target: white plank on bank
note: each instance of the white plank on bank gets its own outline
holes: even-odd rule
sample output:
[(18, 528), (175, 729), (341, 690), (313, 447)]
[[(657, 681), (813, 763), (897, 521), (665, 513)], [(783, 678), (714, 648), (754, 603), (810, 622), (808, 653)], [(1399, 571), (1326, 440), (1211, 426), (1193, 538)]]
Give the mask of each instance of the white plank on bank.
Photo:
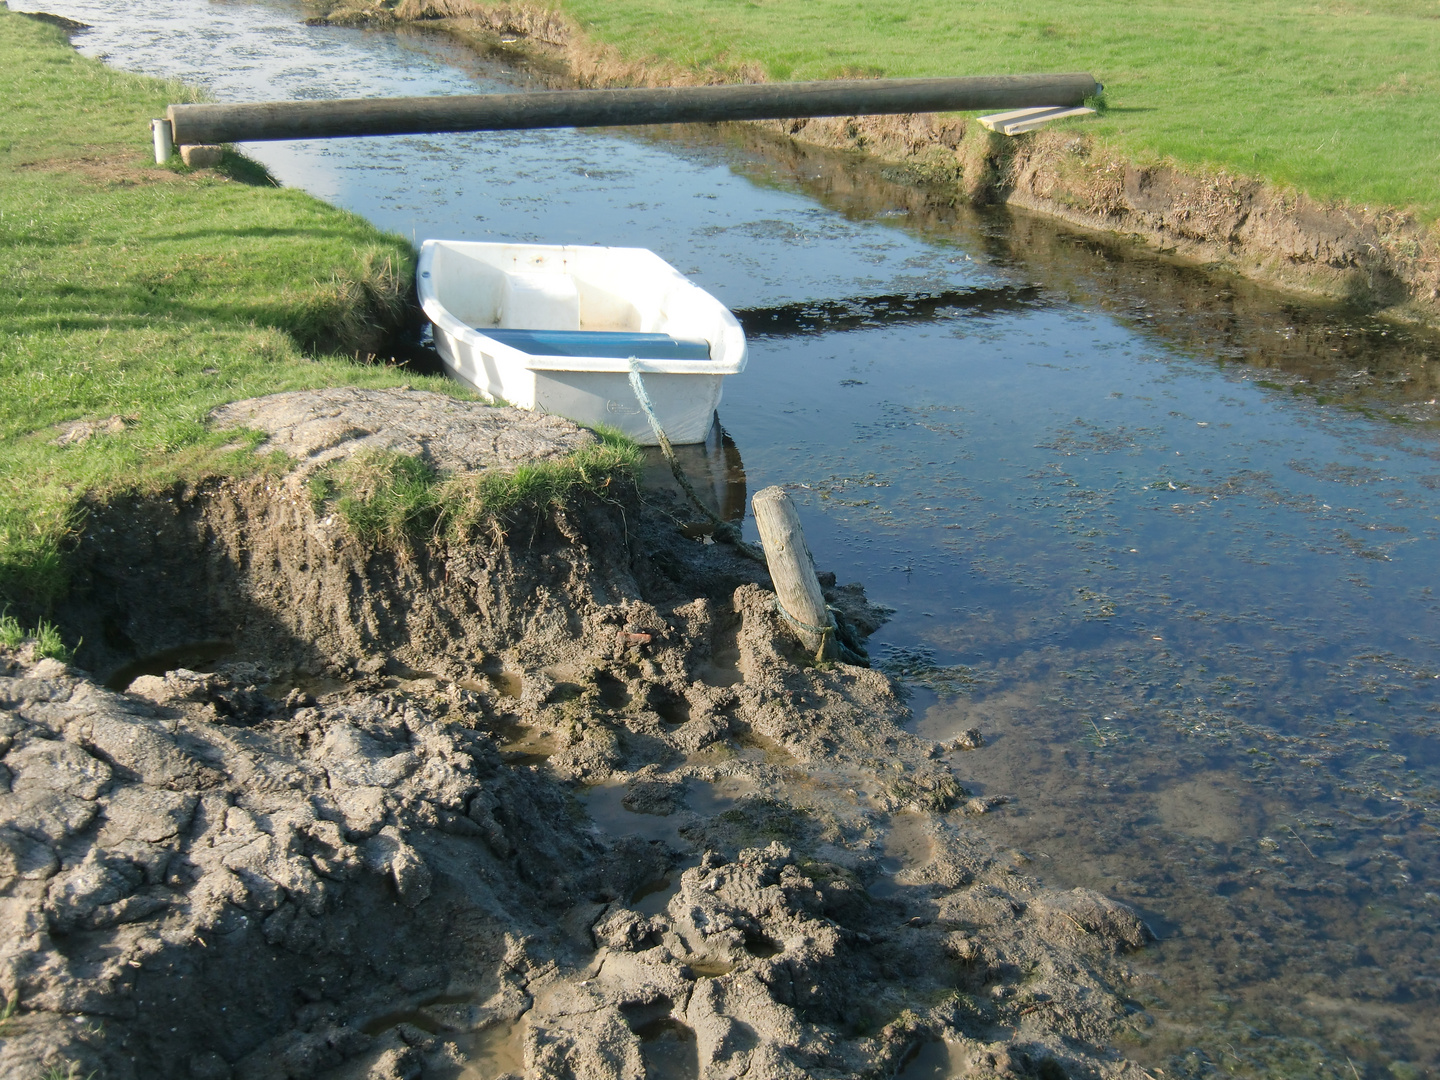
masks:
[(1071, 117), (1093, 114), (1095, 110), (1088, 107), (1040, 107), (1015, 110), (978, 117), (978, 122), (987, 129), (1011, 136), (1036, 129), (1051, 121)]

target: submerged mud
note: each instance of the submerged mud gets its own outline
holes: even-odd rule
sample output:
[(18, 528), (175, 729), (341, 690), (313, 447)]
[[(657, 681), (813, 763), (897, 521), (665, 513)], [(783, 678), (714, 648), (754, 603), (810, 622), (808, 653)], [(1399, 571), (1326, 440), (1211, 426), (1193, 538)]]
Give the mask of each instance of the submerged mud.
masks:
[[(685, 537), (681, 507), (627, 488), (514, 517), (479, 539), (382, 549), (325, 525), (284, 478), (218, 482), (97, 510), (83, 552), (91, 576), (70, 617), (116, 631), (78, 658), (123, 687), (21, 650), (0, 656), (0, 919), (0, 990), (20, 1004), (0, 1043), (0, 1068), (10, 1076), (71, 1067), (107, 1077), (878, 1076), (945, 1066), (970, 1076), (1140, 1076), (1107, 1046), (1143, 1013), (1119, 990), (1150, 933), (1132, 910), (1089, 890), (1051, 891), (973, 824), (1000, 798), (970, 798), (955, 777), (960, 756), (987, 752), (972, 734), (945, 746), (905, 731), (910, 712), (886, 674), (841, 664), (817, 669), (785, 634), (761, 567), (728, 546)], [(137, 675), (148, 655), (223, 636), (230, 646), (223, 663)], [(884, 619), (859, 589), (827, 582), (830, 601), (863, 633)]]

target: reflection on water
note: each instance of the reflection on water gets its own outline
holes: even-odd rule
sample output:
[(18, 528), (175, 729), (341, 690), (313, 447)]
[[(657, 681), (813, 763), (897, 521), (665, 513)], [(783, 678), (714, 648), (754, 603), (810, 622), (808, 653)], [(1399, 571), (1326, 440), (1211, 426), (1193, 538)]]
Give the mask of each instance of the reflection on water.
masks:
[[(723, 521), (741, 522), (747, 513), (747, 491), (744, 467), (738, 446), (717, 420), (704, 443), (673, 446), (676, 459), (697, 495), (710, 511)], [(643, 481), (647, 489), (670, 491), (679, 498), (683, 493), (659, 447), (648, 447), (643, 449), (644, 457)], [(713, 525), (707, 521), (684, 526), (697, 535), (713, 533)]]
[(980, 317), (1041, 306), (1040, 291), (1034, 287), (1005, 285), (997, 287), (905, 293), (837, 299), (799, 301), (765, 308), (739, 309), (734, 312), (750, 339), (829, 333), (873, 328), (886, 325), (913, 322), (931, 322), (963, 315)]
[[(406, 235), (647, 245), (745, 315), (753, 339), (748, 371), (726, 381), (721, 417), (730, 437), (692, 467), (723, 518), (743, 514), (744, 490), (783, 482), (798, 501), (816, 560), (897, 610), (877, 644), (911, 674), (918, 731), (941, 738), (979, 727), (987, 746), (950, 758), (967, 788), (1011, 802), (965, 825), (1024, 848), (1052, 884), (1086, 884), (1139, 905), (1163, 940), (1131, 961), (1141, 974), (1128, 991), (1156, 1022), (1129, 1032), (1120, 1048), (1164, 1076), (1410, 1076), (1437, 1067), (1440, 891), (1440, 612), (1436, 600), (1440, 342), (1432, 336), (1169, 261), (1029, 215), (958, 208), (949, 193), (899, 183), (883, 169), (739, 128), (671, 128), (628, 134), (564, 131), (269, 144), (254, 151), (274, 173)], [(453, 92), (517, 79), (434, 36), (301, 28), (298, 7), (151, 0), (142, 16), (117, 0), (46, 0), (46, 8), (93, 25), (76, 42), (118, 64), (202, 82), (223, 99)], [(617, 825), (669, 831), (680, 818), (632, 813), (618, 791), (590, 797)], [(781, 758), (783, 751), (753, 740), (745, 755)]]
[(578, 793), (579, 801), (600, 830), (613, 836), (627, 836), (665, 843), (673, 847), (685, 846), (680, 837), (680, 828), (688, 822), (682, 815), (672, 812), (661, 814), (631, 809), (625, 802), (628, 790), (624, 784), (597, 784)]

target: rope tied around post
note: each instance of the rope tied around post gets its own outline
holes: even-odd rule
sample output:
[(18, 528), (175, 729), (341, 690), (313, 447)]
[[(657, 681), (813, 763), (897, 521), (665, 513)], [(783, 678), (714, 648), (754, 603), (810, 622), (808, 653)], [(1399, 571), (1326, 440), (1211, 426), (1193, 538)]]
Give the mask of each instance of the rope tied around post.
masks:
[(714, 528), (716, 537), (733, 545), (746, 555), (758, 561), (764, 561), (763, 555), (743, 540), (740, 531), (733, 523), (723, 520), (702, 501), (677, 458), (670, 442), (657, 416), (652, 402), (644, 385), (638, 358), (632, 355), (628, 359), (630, 385), (670, 467), (673, 476), (689, 500), (710, 522)]
[(787, 621), (796, 627), (820, 638), (814, 659), (817, 664), (823, 662), (826, 657), (827, 646), (836, 632), (835, 610), (831, 605), (826, 606), (828, 621), (826, 625), (822, 626), (809, 624), (791, 614), (777, 596), (774, 601), (775, 610)]

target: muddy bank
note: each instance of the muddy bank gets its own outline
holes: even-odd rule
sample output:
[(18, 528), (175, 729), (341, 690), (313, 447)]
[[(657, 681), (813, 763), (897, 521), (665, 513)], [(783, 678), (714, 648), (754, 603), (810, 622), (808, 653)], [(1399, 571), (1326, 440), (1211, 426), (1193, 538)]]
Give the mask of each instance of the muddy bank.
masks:
[[(810, 667), (779, 624), (762, 569), (726, 546), (684, 536), (681, 509), (622, 486), (511, 518), (475, 540), (381, 549), (325, 524), (326, 505), (299, 496), (306, 462), (383, 435), (357, 422), (384, 401), (320, 402), (295, 475), (203, 485), (97, 510), (81, 552), (90, 577), (66, 619), (112, 634), (79, 656), (112, 683), (21, 650), (0, 655), (1, 991), (20, 1004), (0, 1043), (5, 1075), (38, 1075), (49, 1066), (123, 1077), (874, 1076), (946, 1066), (969, 1076), (1140, 1076), (1108, 1046), (1146, 1016), (1118, 990), (1149, 931), (1131, 910), (1086, 890), (1052, 891), (1026, 872), (1027, 857), (986, 839), (983, 801), (963, 790), (984, 738), (943, 746), (904, 732), (908, 710), (888, 677), (863, 667)], [(830, 599), (861, 633), (883, 618), (856, 587), (829, 584)], [(584, 435), (551, 420), (508, 445), (554, 446)], [(175, 656), (219, 641), (225, 658), (187, 669)], [(489, 434), (460, 444), (500, 443), (508, 410), (488, 410)]]
[[(1138, 165), (1077, 129), (1042, 131), (1011, 138), (989, 132), (967, 118), (896, 115), (765, 122), (757, 125), (803, 143), (864, 153), (904, 167), (916, 181), (944, 186), (952, 195), (978, 205), (1005, 204), (1051, 215), (1083, 228), (1117, 234), (1188, 262), (1293, 290), (1348, 302), (1407, 321), (1440, 326), (1440, 238), (1405, 209), (1320, 202), (1270, 183), (1224, 172), (1190, 172), (1164, 164)], [(614, 50), (589, 40), (561, 14), (534, 4), (483, 4), (472, 0), (401, 0), (397, 3), (358, 4), (322, 1), (315, 21), (334, 25), (379, 26), (412, 23), (442, 28), (481, 51), (513, 62), (552, 84), (588, 86), (683, 85), (714, 81), (764, 81), (764, 73), (754, 66), (695, 73), (667, 62), (645, 65), (623, 60)]]

